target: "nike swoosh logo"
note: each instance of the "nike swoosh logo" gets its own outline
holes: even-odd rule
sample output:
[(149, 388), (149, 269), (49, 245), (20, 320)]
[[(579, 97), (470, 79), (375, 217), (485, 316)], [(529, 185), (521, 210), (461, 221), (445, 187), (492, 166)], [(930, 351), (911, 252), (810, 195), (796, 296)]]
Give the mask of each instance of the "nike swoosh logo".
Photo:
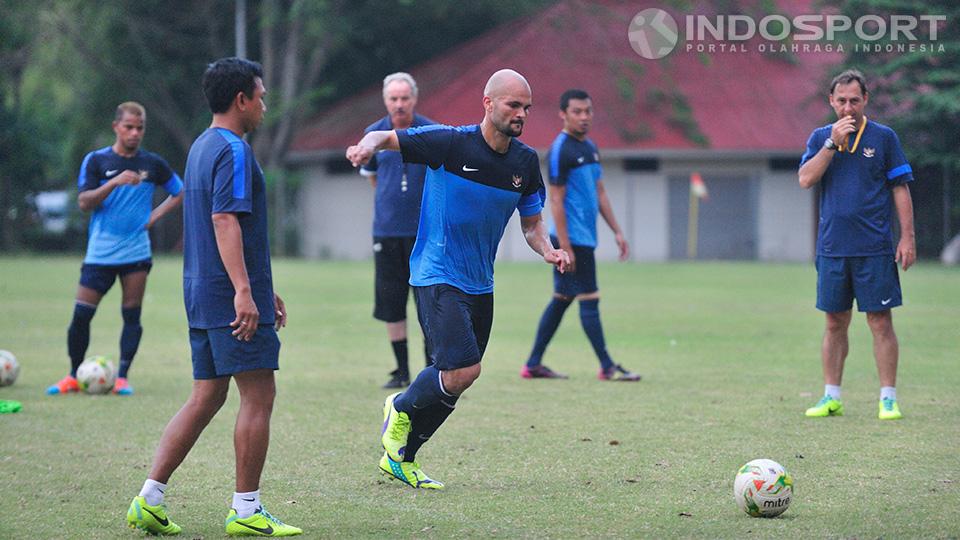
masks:
[(113, 176), (119, 172), (119, 170), (109, 170), (105, 172), (105, 176), (109, 177)]
[(274, 530), (270, 525), (264, 528), (257, 527), (239, 522), (238, 520), (236, 523), (245, 527), (249, 529), (260, 533), (264, 535), (269, 536), (273, 534)]
[(426, 436), (423, 434), (421, 434), (417, 436), (419, 439), (425, 441), (430, 439), (430, 436)]
[(242, 500), (248, 502), (252, 502), (256, 500), (253, 498), (242, 498)]
[(470, 168), (465, 165), (462, 166), (462, 171), (465, 172), (475, 172), (479, 170), (478, 168)]
[(892, 299), (893, 298), (888, 298), (888, 299), (881, 301), (881, 305), (886, 305), (890, 303)]
[(144, 510), (148, 513), (155, 518), (160, 525), (164, 527), (168, 526), (169, 522), (167, 518), (162, 518), (151, 511), (147, 508), (143, 506), (143, 510)]

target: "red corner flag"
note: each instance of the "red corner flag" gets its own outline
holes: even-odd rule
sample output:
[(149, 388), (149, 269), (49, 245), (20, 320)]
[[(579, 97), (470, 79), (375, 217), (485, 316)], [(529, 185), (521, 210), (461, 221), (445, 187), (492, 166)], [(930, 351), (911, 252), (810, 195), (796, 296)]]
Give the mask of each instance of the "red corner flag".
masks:
[(690, 177), (690, 193), (699, 199), (708, 199), (708, 192), (705, 184), (701, 176), (698, 172), (693, 172)]

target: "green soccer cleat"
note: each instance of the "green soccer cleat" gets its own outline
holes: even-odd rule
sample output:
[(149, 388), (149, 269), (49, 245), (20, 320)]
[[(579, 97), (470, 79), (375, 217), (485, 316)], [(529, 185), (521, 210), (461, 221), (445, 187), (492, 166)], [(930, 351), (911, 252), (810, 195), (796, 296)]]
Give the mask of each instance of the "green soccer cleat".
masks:
[(127, 522), (129, 527), (140, 529), (149, 534), (156, 535), (175, 535), (180, 533), (182, 529), (167, 516), (165, 507), (162, 504), (154, 506), (149, 506), (143, 496), (137, 496), (132, 501), (127, 513)]
[(444, 484), (428, 477), (422, 470), (420, 466), (416, 461), (412, 462), (398, 462), (391, 459), (385, 452), (379, 463), (380, 470), (392, 479), (397, 479), (414, 488), (431, 489), (440, 490), (444, 489)]
[(395, 399), (400, 393), (398, 392), (387, 396), (384, 405), (384, 419), (381, 436), (381, 442), (388, 455), (392, 460), (400, 462), (403, 460), (407, 439), (411, 429), (411, 421), (406, 413), (396, 411), (393, 405)]
[(842, 402), (833, 398), (826, 394), (815, 406), (806, 410), (805, 415), (808, 417), (842, 416), (844, 410)]
[(303, 531), (299, 528), (284, 523), (269, 513), (261, 506), (254, 514), (246, 518), (239, 518), (235, 510), (231, 509), (225, 521), (225, 529), (227, 534), (233, 536), (255, 536), (278, 537), (300, 535)]
[(894, 399), (882, 399), (879, 403), (879, 412), (878, 417), (882, 420), (894, 420), (901, 419), (903, 416), (896, 400)]

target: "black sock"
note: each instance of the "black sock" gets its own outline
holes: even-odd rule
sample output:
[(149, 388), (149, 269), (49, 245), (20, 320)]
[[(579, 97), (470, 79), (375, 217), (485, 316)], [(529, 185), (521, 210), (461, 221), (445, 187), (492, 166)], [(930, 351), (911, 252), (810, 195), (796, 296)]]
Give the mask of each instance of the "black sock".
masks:
[(412, 424), (404, 455), (404, 461), (409, 462), (414, 461), (418, 450), (438, 429), (454, 410), (459, 396), (444, 396), (440, 402), (417, 412), (416, 417)]
[(527, 362), (527, 367), (532, 367), (541, 363), (542, 357), (546, 348), (556, 331), (566, 310), (572, 302), (572, 300), (566, 300), (554, 297), (544, 311), (540, 320), (538, 327), (534, 345)]
[(142, 335), (143, 329), (140, 323), (141, 309), (140, 305), (135, 307), (122, 308), (122, 315), (124, 323), (121, 334), (120, 341), (120, 363), (118, 377), (126, 379), (128, 371), (139, 346)]
[(580, 314), (582, 326), (589, 339), (600, 362), (603, 369), (607, 369), (614, 364), (606, 349), (604, 336), (600, 319), (599, 308), (599, 299), (583, 300), (580, 303)]
[(402, 340), (392, 341), (391, 344), (397, 365), (397, 373), (400, 375), (405, 375), (409, 376), (408, 355), (407, 339), (400, 339)]
[(96, 307), (77, 302), (75, 305), (73, 316), (68, 331), (67, 341), (68, 347), (68, 352), (71, 362), (71, 375), (75, 377), (77, 369), (84, 359), (89, 344), (90, 336), (90, 323), (96, 312)]

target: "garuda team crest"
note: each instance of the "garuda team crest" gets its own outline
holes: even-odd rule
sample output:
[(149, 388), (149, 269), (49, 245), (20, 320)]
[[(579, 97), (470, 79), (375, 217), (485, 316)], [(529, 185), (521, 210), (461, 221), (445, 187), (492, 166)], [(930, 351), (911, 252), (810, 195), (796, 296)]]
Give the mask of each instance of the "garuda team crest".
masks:
[(522, 176), (518, 175), (513, 175), (512, 180), (512, 184), (514, 188), (520, 188), (522, 184), (523, 180)]

